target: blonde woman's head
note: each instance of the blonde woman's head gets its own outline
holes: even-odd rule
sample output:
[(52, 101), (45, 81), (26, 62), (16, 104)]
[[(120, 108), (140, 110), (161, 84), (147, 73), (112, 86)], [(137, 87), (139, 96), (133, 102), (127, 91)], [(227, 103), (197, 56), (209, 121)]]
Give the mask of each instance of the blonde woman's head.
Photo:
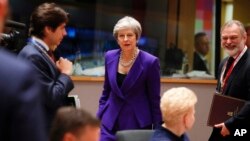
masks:
[(194, 116), (195, 111), (194, 107), (197, 102), (197, 98), (194, 92), (191, 90), (187, 88), (183, 87), (179, 87), (177, 88), (172, 88), (164, 93), (161, 99), (160, 106), (164, 123), (168, 126), (174, 126), (177, 124), (184, 124), (185, 128), (188, 129), (192, 128), (195, 119)]

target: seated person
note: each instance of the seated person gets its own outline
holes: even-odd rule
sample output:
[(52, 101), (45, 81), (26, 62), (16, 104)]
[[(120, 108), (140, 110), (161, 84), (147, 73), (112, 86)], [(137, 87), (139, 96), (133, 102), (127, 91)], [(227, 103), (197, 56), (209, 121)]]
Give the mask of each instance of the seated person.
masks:
[(53, 122), (51, 131), (50, 136), (50, 141), (99, 141), (100, 127), (99, 129), (100, 124), (99, 120), (95, 118), (85, 111), (81, 109), (77, 109), (73, 107), (64, 107), (59, 109)]
[(208, 65), (207, 61), (205, 57), (208, 54), (209, 50), (209, 40), (207, 34), (203, 32), (200, 32), (195, 34), (195, 50), (193, 58), (193, 70), (205, 71), (208, 74), (210, 74), (208, 67)]
[(195, 119), (194, 115), (195, 113), (195, 108), (194, 108), (197, 101), (197, 98), (194, 92), (187, 88), (183, 87), (178, 87), (180, 88), (173, 88), (165, 92), (161, 98), (160, 107), (164, 123), (160, 126), (157, 127), (152, 137), (151, 141), (189, 141), (189, 139), (186, 133), (185, 132), (190, 129), (191, 129), (194, 123)]

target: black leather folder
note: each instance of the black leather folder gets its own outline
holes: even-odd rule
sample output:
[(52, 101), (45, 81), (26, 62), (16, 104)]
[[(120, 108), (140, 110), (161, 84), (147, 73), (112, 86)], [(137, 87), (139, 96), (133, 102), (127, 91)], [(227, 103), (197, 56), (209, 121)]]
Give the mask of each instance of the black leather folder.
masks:
[(246, 101), (239, 99), (228, 96), (223, 95), (221, 94), (216, 94), (218, 93), (214, 94), (211, 106), (207, 123), (208, 126), (212, 126), (212, 127), (216, 124), (221, 123), (225, 121), (231, 117), (237, 115), (238, 113), (244, 105)]

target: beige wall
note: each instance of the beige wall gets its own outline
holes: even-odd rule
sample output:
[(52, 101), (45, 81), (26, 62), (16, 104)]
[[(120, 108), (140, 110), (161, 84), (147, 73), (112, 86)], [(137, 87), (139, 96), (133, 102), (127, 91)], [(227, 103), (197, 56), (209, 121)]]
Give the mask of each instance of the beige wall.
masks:
[(194, 46), (195, 24), (195, 14), (196, 7), (195, 0), (181, 0), (180, 9), (180, 17), (179, 30), (179, 34), (178, 45), (187, 55), (189, 61), (188, 61), (190, 68), (189, 66), (189, 70), (191, 70), (193, 65), (193, 58)]
[(223, 24), (227, 21), (225, 21), (226, 9), (226, 5), (229, 4), (233, 4), (233, 19), (238, 20), (242, 22), (244, 24), (250, 23), (250, 16), (249, 11), (250, 1), (248, 0), (232, 0), (228, 2), (222, 2), (221, 13), (221, 24)]
[(234, 10), (233, 14), (233, 18), (241, 21), (243, 24), (250, 23), (250, 16), (249, 11), (250, 1), (248, 0), (233, 0)]
[[(192, 141), (203, 141), (207, 140), (211, 132), (211, 128), (206, 126), (207, 119), (211, 102), (212, 98), (212, 93), (214, 92), (215, 88), (215, 84), (200, 84), (168, 83), (162, 83), (161, 86), (161, 94), (168, 89), (174, 87), (179, 87), (183, 86), (187, 87), (191, 89), (197, 94), (198, 98), (198, 102), (196, 106), (196, 121), (192, 130), (188, 132), (189, 136)], [(79, 81), (75, 82), (75, 87), (71, 94), (76, 94), (79, 96), (81, 104), (81, 108), (85, 109), (95, 115), (96, 112), (98, 107), (98, 101), (101, 94), (103, 82), (82, 82)]]
[[(179, 23), (177, 21), (177, 1), (175, 0), (169, 0), (169, 5), (168, 16), (168, 23), (167, 28), (168, 26), (167, 39), (167, 44), (169, 47), (170, 43), (174, 43), (175, 45), (176, 37), (176, 28), (178, 28), (178, 44), (178, 48), (182, 49), (187, 55), (189, 62), (188, 62), (191, 67), (192, 65), (194, 46), (194, 37), (195, 14), (195, 0), (180, 0)], [(178, 23), (178, 27), (177, 26)]]

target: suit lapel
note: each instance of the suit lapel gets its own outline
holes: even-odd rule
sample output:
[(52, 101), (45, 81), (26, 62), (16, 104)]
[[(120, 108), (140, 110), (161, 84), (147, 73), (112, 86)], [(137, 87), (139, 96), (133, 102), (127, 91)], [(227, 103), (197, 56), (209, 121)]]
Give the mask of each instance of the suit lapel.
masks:
[(46, 53), (41, 49), (37, 46), (35, 44), (31, 43), (33, 47), (37, 50), (39, 50), (37, 51), (41, 54), (48, 65), (53, 77), (56, 76), (56, 72), (58, 71), (56, 66), (54, 62), (52, 62), (52, 61)]
[(107, 70), (109, 75), (108, 76), (110, 81), (110, 85), (111, 85), (113, 91), (118, 94), (119, 97), (124, 98), (124, 96), (121, 91), (119, 87), (118, 88), (117, 79), (117, 72), (118, 68), (119, 56), (119, 51), (117, 51), (117, 52), (112, 58), (112, 60), (109, 60), (107, 63)]
[(223, 68), (228, 59), (227, 57), (226, 59), (222, 60), (222, 62), (219, 67), (219, 71), (217, 72), (221, 72), (219, 74), (217, 87), (217, 91), (220, 93), (222, 93), (222, 90), (221, 85), (222, 87), (221, 81), (221, 77)]
[(248, 54), (248, 50), (247, 50), (239, 61), (235, 66), (229, 78), (225, 89), (225, 92), (226, 94), (229, 89), (234, 79), (237, 75), (241, 67), (245, 65), (243, 64), (247, 61), (246, 60)]
[(126, 95), (126, 93), (130, 90), (137, 80), (141, 74), (143, 70), (143, 66), (141, 60), (142, 62), (141, 55), (142, 55), (141, 52), (142, 51), (140, 51), (137, 58), (136, 59), (128, 74), (123, 83), (121, 87), (121, 91)]

